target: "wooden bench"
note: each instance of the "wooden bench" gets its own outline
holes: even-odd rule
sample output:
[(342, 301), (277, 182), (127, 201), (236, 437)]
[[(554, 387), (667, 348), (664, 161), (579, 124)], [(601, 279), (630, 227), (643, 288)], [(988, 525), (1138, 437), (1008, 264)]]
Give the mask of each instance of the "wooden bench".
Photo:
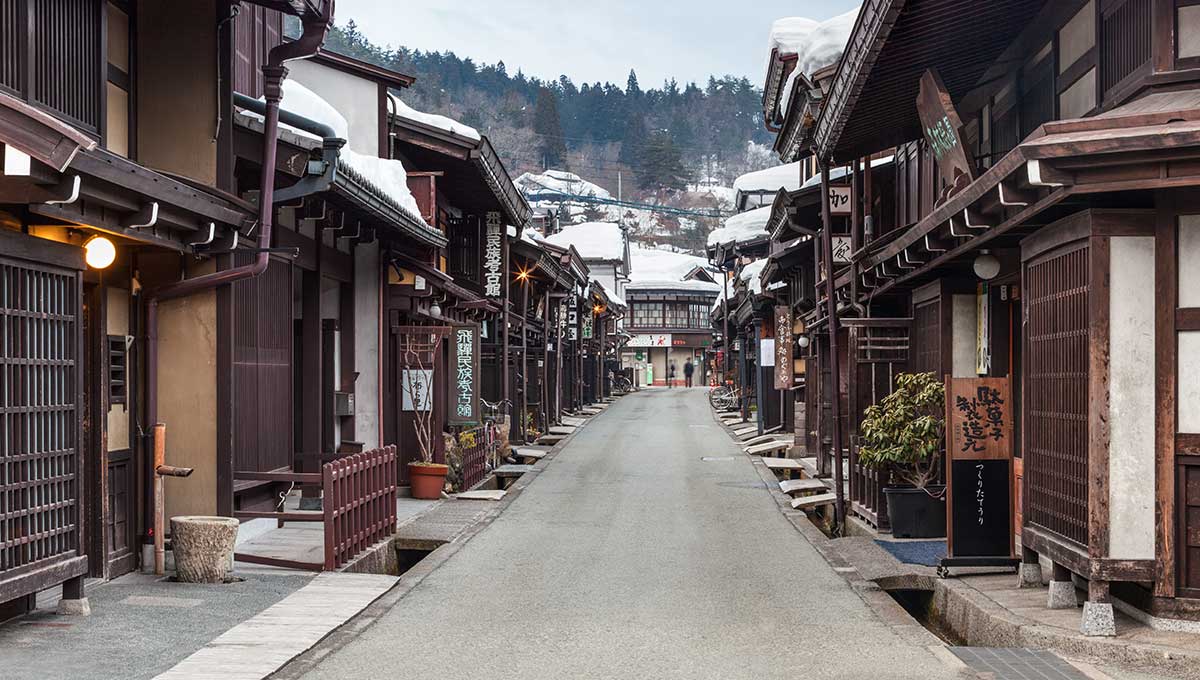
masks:
[(836, 500), (836, 495), (833, 493), (826, 493), (817, 495), (794, 498), (791, 503), (791, 508), (799, 510), (808, 510), (827, 505), (832, 505)]
[(784, 493), (790, 495), (801, 493), (806, 494), (812, 492), (826, 492), (828, 488), (822, 480), (809, 478), (803, 479), (793, 479), (781, 481), (779, 483), (780, 490)]
[[(785, 452), (793, 446), (792, 440), (774, 440), (751, 446), (748, 446), (743, 449), (748, 455), (760, 455)], [(800, 469), (798, 463), (796, 469)]]
[(768, 457), (762, 457), (761, 459), (766, 467), (776, 473), (782, 472), (790, 478), (800, 473), (803, 469), (798, 460), (786, 458)]
[(758, 436), (757, 434), (758, 428), (754, 425), (747, 425), (745, 426), (739, 427), (733, 430), (734, 436), (743, 437), (750, 435)]
[(784, 438), (774, 434), (765, 434), (741, 441), (744, 448), (770, 442), (783, 441), (793, 441), (789, 438)]

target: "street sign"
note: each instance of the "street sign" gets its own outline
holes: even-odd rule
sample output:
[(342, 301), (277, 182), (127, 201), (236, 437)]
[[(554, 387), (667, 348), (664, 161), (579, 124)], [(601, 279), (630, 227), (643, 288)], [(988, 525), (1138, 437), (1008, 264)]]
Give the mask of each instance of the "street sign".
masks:
[(962, 122), (947, 90), (936, 70), (927, 69), (921, 79), (916, 106), (925, 139), (933, 152), (940, 177), (945, 186), (944, 199), (966, 187), (974, 178), (974, 170), (962, 142)]
[(451, 334), (450, 406), (447, 416), (447, 422), (451, 424), (475, 424), (479, 422), (479, 362), (480, 350), (478, 325), (456, 327)]
[(963, 566), (1011, 565), (1016, 563), (1013, 540), (1013, 523), (1015, 496), (1013, 488), (1013, 415), (1010, 386), (1008, 378), (971, 378), (957, 379), (946, 376), (947, 529), (947, 557), (942, 560), (941, 567)]

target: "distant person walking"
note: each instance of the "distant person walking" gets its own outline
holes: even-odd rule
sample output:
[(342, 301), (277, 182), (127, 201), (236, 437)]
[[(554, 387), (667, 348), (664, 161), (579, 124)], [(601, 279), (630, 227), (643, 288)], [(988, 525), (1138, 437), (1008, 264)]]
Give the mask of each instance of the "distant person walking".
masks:
[(673, 361), (669, 364), (667, 385), (669, 389), (673, 387), (673, 383), (676, 377), (676, 365)]
[(693, 376), (695, 368), (690, 358), (685, 363), (683, 368), (685, 379), (685, 386), (689, 388), (693, 386)]

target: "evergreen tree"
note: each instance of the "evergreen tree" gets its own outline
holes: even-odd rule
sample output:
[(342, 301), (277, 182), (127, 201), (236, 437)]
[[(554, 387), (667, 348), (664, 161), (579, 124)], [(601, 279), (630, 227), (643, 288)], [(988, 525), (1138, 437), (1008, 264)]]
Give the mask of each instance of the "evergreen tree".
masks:
[(640, 188), (644, 190), (656, 190), (660, 189), (685, 190), (689, 180), (688, 173), (683, 163), (681, 152), (666, 131), (657, 131), (648, 140), (643, 150), (638, 164), (635, 168), (635, 177)]
[(626, 95), (631, 98), (640, 98), (643, 93), (640, 88), (638, 79), (635, 70), (631, 69), (627, 80)]
[(547, 88), (541, 88), (538, 92), (533, 121), (533, 131), (539, 137), (543, 166), (547, 168), (567, 169), (567, 151), (555, 95)]

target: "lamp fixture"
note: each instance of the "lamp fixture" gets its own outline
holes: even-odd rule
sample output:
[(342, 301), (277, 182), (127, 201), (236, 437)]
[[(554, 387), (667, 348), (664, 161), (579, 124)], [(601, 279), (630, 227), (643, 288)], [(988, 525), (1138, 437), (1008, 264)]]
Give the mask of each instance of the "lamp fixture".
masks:
[(985, 249), (980, 251), (973, 264), (974, 273), (981, 279), (986, 281), (995, 278), (1000, 272), (1001, 265), (998, 259), (987, 250)]
[(116, 253), (115, 244), (105, 236), (95, 235), (85, 241), (83, 247), (85, 251), (85, 261), (88, 266), (94, 269), (101, 270), (107, 268), (115, 261)]
[(807, 349), (811, 343), (810, 338), (806, 335), (798, 335), (796, 341), (799, 348), (803, 349)]
[(442, 309), (440, 305), (436, 300), (431, 305), (429, 311), (430, 315), (434, 317), (441, 317), (442, 313)]

